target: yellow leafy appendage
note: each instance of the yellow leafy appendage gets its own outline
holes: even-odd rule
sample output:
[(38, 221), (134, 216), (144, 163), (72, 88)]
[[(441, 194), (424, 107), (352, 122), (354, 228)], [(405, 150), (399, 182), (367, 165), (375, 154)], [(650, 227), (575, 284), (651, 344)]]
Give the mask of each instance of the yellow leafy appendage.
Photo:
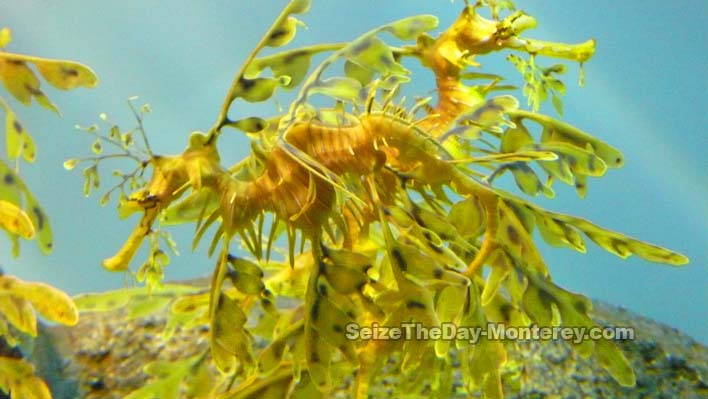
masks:
[[(30, 240), (37, 239), (41, 251), (45, 254), (51, 252), (53, 244), (48, 217), (37, 200), (19, 176), (19, 159), (34, 163), (36, 156), (36, 146), (34, 140), (5, 99), (0, 96), (0, 106), (5, 114), (6, 160), (0, 159), (0, 225), (13, 242), (13, 256), (19, 256), (19, 239)], [(13, 348), (19, 343), (19, 334), (26, 334), (32, 337), (37, 336), (37, 319), (35, 312), (50, 321), (72, 326), (78, 322), (78, 311), (72, 299), (65, 293), (47, 284), (36, 282), (27, 282), (9, 275), (5, 275), (0, 272), (0, 338)], [(33, 64), (48, 83), (62, 90), (67, 90), (82, 86), (91, 87), (96, 85), (97, 79), (91, 70), (84, 65), (69, 61), (53, 60), (9, 53), (2, 49), (12, 40), (9, 28), (3, 28), (0, 32), (0, 78), (6, 90), (23, 105), (30, 106), (33, 99), (42, 106), (58, 114), (59, 110), (40, 89), (40, 81), (29, 66)], [(51, 399), (51, 393), (43, 380), (35, 375), (34, 366), (22, 359), (0, 357), (0, 391), (11, 394), (13, 398), (32, 399)], [(13, 169), (7, 161), (14, 161), (17, 166)]]

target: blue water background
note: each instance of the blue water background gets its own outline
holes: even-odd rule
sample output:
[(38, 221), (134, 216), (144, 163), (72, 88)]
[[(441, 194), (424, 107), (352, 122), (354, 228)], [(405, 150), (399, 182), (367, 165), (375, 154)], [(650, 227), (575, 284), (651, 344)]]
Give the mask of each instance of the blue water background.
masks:
[[(578, 65), (570, 64), (566, 75), (565, 120), (619, 147), (626, 155), (626, 166), (591, 181), (588, 198), (579, 200), (572, 189), (556, 185), (556, 200), (537, 199), (543, 206), (589, 218), (599, 224), (683, 252), (691, 258), (691, 265), (681, 268), (649, 263), (635, 257), (624, 261), (588, 243), (588, 254), (541, 246), (555, 281), (568, 289), (623, 306), (678, 328), (708, 345), (708, 137), (706, 133), (708, 105), (708, 2), (698, 1), (588, 1), (544, 2), (519, 1), (517, 5), (537, 18), (541, 27), (526, 34), (530, 37), (550, 40), (583, 41), (593, 36), (598, 42), (596, 56), (586, 65), (587, 87), (577, 87)], [(64, 114), (61, 119), (38, 107), (26, 108), (12, 100), (11, 105), (38, 142), (38, 161), (33, 165), (22, 165), (21, 173), (50, 214), (56, 241), (53, 255), (41, 256), (33, 243), (24, 243), (21, 258), (12, 259), (7, 240), (0, 241), (0, 262), (5, 270), (27, 279), (47, 281), (73, 294), (122, 287), (125, 276), (104, 271), (99, 260), (114, 253), (136, 224), (136, 217), (117, 223), (114, 204), (100, 208), (97, 196), (83, 198), (81, 171), (65, 172), (61, 165), (69, 157), (90, 155), (91, 138), (73, 129), (73, 125), (99, 123), (98, 114), (105, 111), (111, 120), (127, 127), (134, 124), (124, 100), (137, 94), (154, 109), (145, 124), (155, 152), (172, 154), (183, 150), (189, 131), (207, 129), (213, 124), (233, 74), (283, 5), (285, 1), (118, 1), (0, 1), (0, 25), (12, 28), (15, 37), (8, 51), (86, 62), (102, 79), (97, 89), (65, 92), (43, 87)], [(310, 28), (299, 33), (296, 44), (349, 40), (379, 24), (413, 14), (430, 13), (440, 16), (442, 28), (454, 21), (463, 3), (438, 0), (374, 1), (319, 1), (303, 19)], [(183, 253), (165, 270), (170, 280), (209, 274), (214, 262), (205, 258), (203, 246), (196, 254), (189, 251), (192, 227), (174, 229)], [(237, 161), (248, 152), (246, 138), (233, 130), (224, 132), (222, 154), (226, 162)], [(272, 101), (255, 107), (235, 103), (233, 115), (274, 115), (278, 109)], [(500, 57), (479, 59), (489, 71), (500, 71), (519, 82), (517, 73)], [(429, 74), (412, 63), (410, 68), (423, 73), (416, 90), (426, 92), (435, 88)], [(555, 61), (539, 58), (540, 63), (550, 64)], [(104, 189), (110, 180), (106, 172)]]

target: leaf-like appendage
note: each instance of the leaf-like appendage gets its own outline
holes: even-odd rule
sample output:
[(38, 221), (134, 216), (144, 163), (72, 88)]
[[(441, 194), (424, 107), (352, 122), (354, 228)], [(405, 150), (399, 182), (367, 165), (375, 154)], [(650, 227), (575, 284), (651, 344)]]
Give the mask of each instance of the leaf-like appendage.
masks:
[(234, 97), (240, 97), (249, 102), (261, 102), (270, 98), (277, 87), (282, 84), (286, 84), (289, 82), (289, 78), (284, 75), (277, 79), (271, 78), (258, 78), (252, 79), (242, 78), (239, 82), (234, 93)]
[(258, 265), (245, 259), (230, 256), (227, 261), (231, 267), (227, 273), (227, 275), (234, 287), (244, 294), (257, 295), (261, 294), (266, 289), (262, 280), (263, 276), (263, 272)]
[(483, 233), (486, 226), (484, 212), (478, 200), (472, 196), (456, 203), (451, 207), (448, 218), (460, 233), (464, 237), (468, 237), (474, 239)]
[(441, 135), (438, 140), (442, 142), (446, 141), (450, 136), (460, 136), (469, 140), (473, 140), (479, 138), (482, 131), (488, 131), (496, 133), (502, 133), (502, 126), (507, 126), (511, 124), (504, 118), (511, 111), (518, 109), (518, 100), (511, 96), (505, 95), (491, 98), (482, 102), (473, 101), (470, 105), (469, 111), (458, 117), (458, 126)]
[[(548, 311), (555, 306), (560, 316), (562, 325), (567, 326), (587, 328), (598, 328), (588, 314), (592, 308), (592, 302), (584, 296), (570, 292), (559, 287), (546, 278), (533, 273), (526, 273), (530, 283), (524, 298), (524, 309), (540, 326), (550, 322)], [(635, 375), (627, 359), (617, 347), (610, 341), (604, 339), (592, 341), (584, 337), (579, 341), (572, 341), (576, 349), (582, 356), (587, 356), (593, 351), (601, 364), (622, 386), (633, 386), (635, 382)]]
[(548, 217), (555, 225), (551, 226), (551, 222), (543, 226), (546, 230), (541, 232), (549, 243), (566, 246), (582, 252), (584, 245), (581, 238), (575, 229), (583, 233), (589, 238), (604, 249), (622, 258), (626, 258), (632, 255), (636, 255), (649, 261), (678, 266), (688, 263), (688, 258), (680, 253), (630, 237), (614, 231), (600, 227), (585, 219), (569, 215), (546, 210), (500, 190), (494, 190), (503, 199), (507, 206), (522, 210), (532, 220), (545, 221)]
[(546, 68), (538, 67), (535, 63), (535, 57), (532, 55), (527, 62), (514, 54), (511, 54), (506, 58), (511, 61), (523, 76), (526, 82), (523, 91), (528, 99), (528, 103), (534, 111), (537, 111), (542, 103), (546, 101), (550, 94), (552, 98), (552, 103), (558, 114), (562, 115), (563, 111), (561, 96), (565, 94), (565, 86), (563, 82), (552, 75), (557, 74), (563, 74), (566, 69), (565, 65), (559, 64)]
[(15, 234), (25, 239), (32, 239), (35, 235), (35, 229), (29, 216), (21, 209), (14, 204), (0, 199), (0, 226), (11, 234)]
[(392, 34), (401, 40), (414, 40), (421, 34), (435, 29), (438, 25), (438, 18), (432, 15), (419, 15), (405, 18), (382, 27), (381, 30), (384, 30)]
[(595, 176), (595, 177), (604, 175), (608, 167), (603, 160), (591, 151), (584, 149), (562, 142), (545, 142), (531, 146), (532, 149), (538, 151), (546, 151), (555, 153), (566, 162), (570, 170), (573, 175)]
[(8, 44), (9, 44), (12, 38), (12, 35), (10, 29), (6, 27), (0, 29), (0, 49), (4, 48)]
[(202, 358), (202, 353), (197, 355), (171, 362), (167, 362), (157, 361), (149, 363), (144, 367), (144, 372), (151, 377), (151, 381), (143, 386), (127, 395), (125, 399), (152, 399), (156, 397), (167, 399), (177, 399), (183, 396), (181, 389), (183, 385), (190, 389), (194, 389), (195, 381), (210, 383), (208, 375), (204, 381), (204, 373), (200, 371), (205, 365)]
[(219, 369), (227, 374), (233, 372), (235, 366), (235, 362), (239, 361), (242, 367), (250, 370), (254, 366), (255, 362), (252, 351), (250, 337), (243, 328), (246, 321), (246, 317), (237, 300), (233, 299), (226, 294), (221, 293), (216, 300), (214, 312), (211, 322), (210, 347), (212, 356), (216, 365)]
[(289, 81), (282, 86), (286, 89), (291, 89), (299, 85), (306, 75), (309, 69), (312, 56), (320, 52), (328, 50), (330, 47), (315, 46), (290, 50), (256, 59), (249, 65), (246, 71), (245, 77), (250, 78), (257, 77), (263, 69), (270, 68), (274, 77), (278, 78), (282, 76), (289, 76)]
[(357, 45), (352, 48), (347, 57), (351, 61), (362, 67), (373, 71), (383, 76), (390, 74), (399, 75), (405, 75), (410, 72), (395, 60), (391, 50), (382, 40), (373, 36), (359, 42)]
[(26, 211), (35, 228), (38, 244), (42, 253), (47, 254), (51, 252), (53, 248), (53, 236), (51, 227), (48, 216), (35, 197), (29, 194), (29, 191), (26, 195)]
[(547, 269), (543, 260), (531, 237), (529, 228), (525, 225), (512, 207), (505, 201), (500, 199), (498, 203), (499, 216), (498, 217), (499, 222), (496, 240), (505, 247), (508, 254), (531, 270), (535, 270), (543, 274), (547, 274)]
[(213, 213), (219, 205), (219, 196), (211, 190), (204, 189), (193, 192), (180, 201), (168, 207), (161, 216), (160, 223), (163, 225), (173, 225), (193, 222)]
[[(449, 285), (440, 291), (436, 301), (436, 314), (441, 324), (444, 323), (455, 323), (459, 325), (459, 319), (464, 309), (467, 288), (465, 286)], [(446, 357), (449, 353), (451, 341), (447, 340), (437, 340), (434, 345), (436, 355), (441, 358)]]
[(41, 251), (45, 254), (51, 252), (53, 245), (51, 227), (47, 216), (43, 209), (18, 175), (6, 164), (0, 159), (0, 200), (3, 200), (22, 208), (25, 213), (31, 220), (38, 242)]
[(568, 247), (582, 253), (586, 252), (585, 244), (579, 233), (572, 227), (561, 221), (539, 213), (536, 213), (536, 224), (544, 240), (550, 244), (556, 246), (563, 246)]
[(372, 81), (375, 75), (375, 71), (371, 69), (354, 62), (347, 60), (344, 66), (344, 70), (346, 77), (354, 79), (358, 81), (362, 86), (366, 86)]
[(560, 142), (567, 143), (579, 148), (593, 153), (604, 161), (608, 168), (617, 168), (623, 166), (624, 162), (624, 158), (622, 154), (618, 149), (587, 133), (573, 126), (545, 115), (521, 110), (510, 111), (511, 116), (516, 118), (532, 120), (544, 127), (540, 142)]
[(304, 355), (306, 360), (307, 370), (314, 384), (320, 392), (326, 392), (330, 390), (332, 385), (330, 370), (330, 365), (333, 354), (331, 346), (325, 343), (315, 328), (311, 326), (305, 326), (305, 330), (304, 341), (305, 351)]
[(311, 0), (291, 0), (286, 7), (285, 11), (289, 13), (299, 14), (306, 13), (310, 9), (311, 5)]
[[(463, 381), (468, 391), (472, 392), (481, 388), (484, 398), (502, 399), (501, 380), (499, 369), (506, 362), (507, 354), (501, 341), (489, 339), (485, 336), (480, 338), (472, 347), (468, 341), (458, 341), (461, 346), (461, 368)], [(469, 304), (460, 324), (466, 326), (475, 326), (486, 329), (488, 322), (478, 300), (480, 294), (475, 284), (471, 284), (468, 293)]]
[(296, 17), (288, 16), (280, 25), (274, 27), (269, 37), (267, 38), (266, 45), (270, 47), (280, 47), (288, 44), (295, 36), (297, 27), (300, 22)]
[[(411, 40), (427, 29), (433, 29), (437, 24), (437, 18), (429, 15), (421, 15), (402, 19), (379, 27), (369, 31), (355, 39), (348, 44), (340, 48), (323, 61), (308, 77), (302, 87), (296, 99), (291, 103), (288, 120), (293, 122), (301, 107), (305, 106), (308, 98), (315, 91), (311, 90), (322, 84), (322, 75), (325, 69), (338, 60), (359, 56), (364, 57), (362, 62), (371, 61), (372, 65), (360, 65), (375, 70), (386, 70), (388, 74), (406, 74), (407, 70), (393, 59), (390, 48), (380, 46), (383, 42), (374, 37), (381, 32), (388, 31), (403, 40)], [(356, 82), (361, 86), (358, 80), (350, 78), (338, 78)], [(352, 93), (348, 93), (346, 98), (357, 99)], [(286, 128), (289, 124), (282, 126)], [(348, 84), (350, 88), (354, 86)]]
[(93, 71), (89, 67), (75, 62), (43, 59), (33, 61), (44, 78), (52, 85), (60, 89), (67, 90), (82, 87), (91, 88), (97, 86), (98, 80)]
[(13, 397), (25, 399), (51, 399), (51, 393), (45, 382), (40, 378), (36, 376), (34, 366), (22, 359), (18, 359), (5, 357), (0, 357), (0, 392), (9, 393), (11, 392)]
[[(7, 153), (9, 159), (12, 160), (19, 158), (21, 156), (28, 162), (35, 162), (36, 150), (33, 138), (21, 122), (20, 123), (13, 111), (6, 104), (4, 107), (6, 115), (6, 129), (5, 129)], [(0, 100), (0, 105), (5, 103)]]
[(330, 284), (320, 275), (317, 284), (317, 296), (310, 313), (309, 326), (317, 331), (318, 335), (331, 346), (341, 351), (344, 356), (350, 361), (355, 361), (356, 355), (353, 341), (349, 340), (344, 333), (346, 325), (355, 322), (353, 310), (353, 306), (347, 301), (343, 300), (344, 297), (338, 296)]
[(366, 272), (372, 265), (372, 259), (360, 253), (342, 249), (335, 249), (327, 248), (324, 252), (327, 259), (324, 263), (324, 274), (327, 280), (333, 289), (345, 295), (348, 295), (361, 290), (368, 281), (368, 277)]
[(236, 121), (227, 123), (228, 126), (236, 128), (246, 133), (257, 133), (264, 130), (268, 127), (268, 123), (265, 119), (258, 117), (248, 117)]
[(310, 87), (310, 94), (322, 94), (338, 100), (352, 102), (357, 101), (361, 86), (359, 81), (350, 78), (338, 77), (333, 77), (321, 81), (311, 86)]
[(547, 198), (552, 198), (556, 195), (551, 188), (542, 183), (533, 169), (524, 163), (516, 163), (508, 166), (508, 169), (511, 170), (517, 185), (525, 194), (535, 196), (541, 191)]
[(26, 282), (12, 276), (4, 275), (0, 277), (0, 287), (10, 295), (28, 302), (43, 316), (52, 321), (67, 325), (75, 325), (78, 321), (78, 311), (72, 299), (65, 293), (47, 284), (35, 282)]
[(97, 84), (98, 80), (92, 70), (86, 66), (72, 61), (54, 60), (2, 52), (0, 56), (0, 76), (7, 90), (19, 101), (26, 105), (30, 105), (33, 96), (41, 106), (57, 112), (59, 111), (40, 89), (40, 83), (38, 79), (26, 63), (34, 63), (40, 73), (48, 83), (60, 89), (67, 90), (79, 87), (93, 87)]
[(33, 309), (29, 301), (13, 295), (2, 294), (4, 295), (0, 295), (0, 314), (13, 326), (18, 330), (35, 337), (37, 336), (37, 320)]
[(675, 266), (679, 266), (688, 263), (688, 258), (681, 254), (671, 250), (633, 238), (611, 230), (600, 227), (584, 219), (568, 215), (545, 211), (546, 214), (576, 228), (585, 234), (589, 238), (604, 249), (622, 258), (626, 258), (632, 255), (636, 255), (646, 260), (659, 263), (664, 263)]

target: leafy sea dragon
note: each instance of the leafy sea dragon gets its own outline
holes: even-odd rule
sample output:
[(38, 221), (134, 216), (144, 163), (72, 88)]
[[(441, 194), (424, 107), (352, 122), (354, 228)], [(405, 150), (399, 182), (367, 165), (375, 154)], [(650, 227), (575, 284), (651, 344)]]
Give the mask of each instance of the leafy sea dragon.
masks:
[[(177, 299), (177, 318), (200, 312), (211, 326), (211, 355), (219, 369), (228, 375), (213, 391), (222, 398), (276, 397), (331, 393), (355, 367), (354, 395), (364, 398), (375, 389), (371, 382), (392, 356), (401, 370), (418, 371), (411, 386), (400, 385), (408, 394), (417, 390), (427, 376), (423, 364), (435, 367), (431, 385), (442, 397), (452, 389), (450, 350), (459, 352), (465, 390), (481, 390), (486, 398), (501, 398), (501, 375), (507, 352), (502, 342), (384, 341), (351, 342), (341, 334), (347, 323), (391, 325), (414, 321), (433, 327), (445, 322), (484, 328), (491, 321), (517, 326), (557, 324), (592, 327), (590, 300), (555, 285), (531, 236), (536, 227), (548, 243), (585, 252), (584, 236), (622, 258), (635, 254), (647, 260), (680, 265), (688, 260), (681, 254), (605, 229), (581, 218), (549, 211), (492, 185), (496, 177), (510, 170), (523, 193), (553, 195), (551, 184), (555, 179), (575, 186), (580, 197), (586, 194), (588, 180), (624, 163), (619, 150), (581, 130), (535, 111), (539, 103), (562, 92), (557, 76), (565, 68), (537, 66), (536, 55), (585, 62), (594, 53), (594, 41), (571, 45), (527, 39), (519, 34), (535, 25), (535, 20), (519, 11), (499, 20), (497, 4), (491, 2), (493, 21), (478, 15), (479, 5), (466, 5), (458, 20), (435, 39), (427, 33), (438, 25), (434, 16), (414, 16), (377, 27), (348, 43), (312, 45), (255, 58), (262, 48), (284, 46), (295, 36), (297, 17), (309, 9), (309, 1), (291, 0), (235, 76), (214, 126), (206, 134), (194, 133), (184, 153), (168, 157), (152, 156), (139, 167), (152, 166), (152, 179), (121, 202), (124, 212), (142, 210), (143, 218), (121, 250), (103, 263), (109, 270), (127, 270), (132, 257), (162, 212), (171, 223), (197, 223), (196, 243), (210, 226), (217, 225), (209, 253), (220, 245), (210, 292)], [(509, 57), (528, 79), (524, 90), (534, 111), (523, 110), (515, 96), (492, 94), (513, 89), (494, 75), (466, 70), (479, 65), (478, 56), (506, 49), (530, 54), (530, 61)], [(434, 108), (421, 98), (409, 111), (393, 99), (411, 77), (400, 60), (414, 56), (435, 73), (439, 99)], [(254, 116), (232, 119), (227, 113), (236, 98), (256, 103), (271, 98), (277, 89), (301, 88), (285, 114), (269, 119)], [(576, 347), (580, 355), (594, 354), (619, 383), (633, 386), (634, 374), (621, 352), (609, 341), (584, 341)], [(229, 168), (221, 166), (216, 145), (225, 126), (244, 130), (252, 140), (253, 154)], [(285, 232), (288, 248), (285, 264), (270, 261), (271, 244)], [(275, 328), (252, 328), (246, 321), (260, 307)], [(230, 245), (236, 235), (253, 256), (256, 262), (231, 254)], [(318, 94), (336, 101), (331, 109), (316, 108), (309, 99)], [(255, 354), (251, 332), (257, 330), (270, 343)], [(298, 304), (287, 310), (272, 306), (279, 297), (293, 297)], [(391, 47), (380, 38), (387, 34), (416, 45)], [(344, 62), (344, 76), (325, 77), (340, 61)], [(311, 57), (322, 52), (330, 54), (310, 72)], [(544, 130), (538, 139), (526, 125), (530, 122)], [(298, 233), (302, 239), (301, 255), (296, 257), (294, 249)], [(544, 184), (531, 166), (536, 165), (548, 176)], [(488, 84), (468, 85), (465, 80), (488, 80)], [(163, 385), (158, 373), (152, 389)], [(264, 241), (266, 220), (272, 223)]]

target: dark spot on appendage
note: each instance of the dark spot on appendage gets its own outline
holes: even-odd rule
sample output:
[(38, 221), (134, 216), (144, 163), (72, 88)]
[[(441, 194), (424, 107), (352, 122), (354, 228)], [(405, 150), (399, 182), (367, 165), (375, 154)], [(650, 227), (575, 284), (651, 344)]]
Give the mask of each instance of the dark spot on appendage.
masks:
[(299, 57), (303, 56), (307, 54), (307, 52), (303, 51), (294, 51), (283, 58), (283, 63), (288, 64), (292, 62)]
[(574, 306), (577, 311), (583, 314), (586, 314), (588, 310), (586, 303), (580, 300), (579, 300), (575, 302), (574, 301)]
[(443, 253), (443, 249), (436, 245), (432, 242), (432, 237), (430, 233), (426, 231), (423, 234), (427, 241), (430, 248), (437, 253), (441, 254)]
[(442, 278), (444, 272), (443, 271), (441, 268), (435, 268), (433, 273), (434, 277), (434, 278), (438, 279)]
[(555, 298), (552, 294), (545, 290), (541, 289), (538, 290), (538, 295), (539, 299), (544, 305), (545, 306), (549, 306), (552, 304), (551, 303), (555, 302)]
[(32, 210), (36, 218), (37, 222), (37, 226), (38, 230), (43, 230), (45, 221), (44, 216), (40, 209), (37, 207), (33, 207)]
[(615, 163), (616, 165), (620, 165), (622, 163), (622, 159), (618, 157), (618, 158), (615, 159)]
[(269, 39), (274, 40), (287, 34), (289, 32), (285, 29), (276, 29), (269, 37)]
[(326, 297), (328, 294), (327, 286), (324, 284), (319, 284), (318, 287), (318, 293), (321, 295)]
[(271, 347), (274, 353), (279, 354), (280, 354), (284, 351), (285, 347), (283, 341), (279, 341), (275, 340), (277, 341), (272, 342)]
[(596, 164), (595, 166), (596, 160), (595, 162), (596, 158), (594, 156), (590, 156), (592, 157), (589, 157), (588, 166), (588, 170), (592, 172), (593, 171), (596, 169)]
[(513, 306), (511, 304), (505, 303), (501, 305), (499, 309), (505, 322), (509, 323), (511, 316), (511, 311), (513, 310)]
[(8, 173), (4, 176), (3, 180), (5, 184), (10, 185), (14, 183), (15, 181), (14, 177), (12, 174)]
[(241, 77), (239, 81), (239, 85), (244, 91), (248, 91), (249, 90), (255, 86), (255, 80), (248, 79)]
[(319, 299), (316, 299), (312, 306), (312, 307), (310, 311), (310, 316), (312, 320), (317, 320), (319, 315), (319, 308), (320, 304)]
[(317, 352), (312, 352), (310, 355), (310, 361), (313, 363), (318, 363), (320, 360), (319, 356)]
[(407, 265), (401, 253), (398, 249), (392, 249), (391, 254), (394, 259), (399, 267), (402, 271), (406, 271), (407, 269)]
[(239, 280), (239, 272), (235, 270), (229, 269), (226, 273), (226, 275), (231, 281), (235, 283), (236, 282)]
[(516, 231), (514, 227), (510, 225), (511, 226), (507, 226), (507, 235), (511, 243), (516, 245), (519, 244), (519, 240), (520, 240), (518, 232)]
[(426, 308), (424, 304), (420, 302), (413, 300), (411, 300), (406, 303), (406, 307), (409, 309), (419, 308), (420, 309), (424, 309)]
[(33, 95), (38, 96), (42, 94), (41, 90), (30, 85), (26, 83), (24, 85), (25, 89), (31, 93)]
[(61, 67), (61, 73), (66, 76), (74, 77), (78, 77), (79, 74), (78, 71), (72, 68)]
[(366, 50), (371, 46), (372, 42), (373, 41), (368, 40), (364, 40), (353, 48), (351, 52), (355, 54), (360, 53)]
[(617, 239), (612, 239), (611, 241), (611, 245), (614, 250), (619, 254), (625, 254), (627, 251), (627, 249), (624, 241)]
[(321, 275), (326, 275), (326, 265), (324, 262), (320, 261), (318, 264), (318, 273)]
[[(577, 164), (577, 160), (574, 156), (570, 156), (568, 155), (565, 157), (569, 165), (574, 168)], [(591, 159), (592, 161), (592, 158)]]
[(341, 333), (343, 332), (343, 328), (342, 326), (338, 324), (334, 324), (332, 327), (333, 331), (337, 333)]
[(20, 134), (23, 132), (23, 128), (19, 121), (15, 120), (13, 122), (14, 129), (18, 132), (16, 133)]

